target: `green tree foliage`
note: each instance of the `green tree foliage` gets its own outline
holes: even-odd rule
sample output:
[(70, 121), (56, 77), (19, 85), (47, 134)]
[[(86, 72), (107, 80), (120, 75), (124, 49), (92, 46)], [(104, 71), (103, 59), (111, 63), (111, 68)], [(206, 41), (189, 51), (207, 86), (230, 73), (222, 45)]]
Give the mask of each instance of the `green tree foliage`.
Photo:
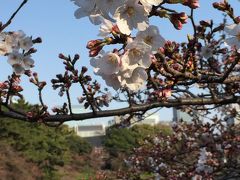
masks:
[[(30, 123), (16, 120), (12, 119), (0, 118), (0, 141), (12, 146), (15, 150), (22, 152), (25, 157), (31, 161), (35, 163), (44, 170), (46, 174), (50, 174), (54, 172), (56, 166), (63, 166), (70, 159), (71, 155), (77, 154), (79, 155), (91, 152), (91, 145), (87, 142), (78, 136), (66, 126), (62, 125), (61, 127), (55, 128), (48, 127), (43, 124), (37, 123)], [(30, 109), (34, 107), (23, 101), (19, 101), (19, 103), (14, 105), (19, 108), (23, 108), (26, 110)]]
[(169, 135), (171, 132), (171, 127), (170, 127), (166, 125), (160, 125), (152, 126), (144, 124), (142, 125), (136, 125), (130, 128), (118, 128), (114, 127), (107, 130), (106, 136), (104, 140), (104, 144), (109, 151), (112, 155), (115, 155), (120, 152), (127, 153), (127, 154), (131, 152), (133, 148), (139, 147), (144, 140), (145, 138), (153, 136), (156, 133), (162, 132), (165, 135)]

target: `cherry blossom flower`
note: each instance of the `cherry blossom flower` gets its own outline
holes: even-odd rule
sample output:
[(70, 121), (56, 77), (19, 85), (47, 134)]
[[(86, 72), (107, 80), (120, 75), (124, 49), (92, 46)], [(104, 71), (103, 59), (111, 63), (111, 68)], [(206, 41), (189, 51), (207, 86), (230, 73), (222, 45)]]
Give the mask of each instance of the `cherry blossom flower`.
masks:
[(19, 41), (19, 44), (20, 48), (21, 48), (26, 51), (28, 51), (33, 45), (32, 39), (30, 37), (26, 37), (22, 39)]
[(207, 151), (206, 148), (206, 147), (202, 148), (200, 150), (200, 155), (198, 161), (197, 167), (196, 168), (196, 172), (201, 173), (199, 172), (203, 172), (207, 174), (212, 172), (213, 171), (213, 167), (210, 166), (206, 164), (208, 159), (208, 158), (212, 156), (212, 153)]
[(122, 87), (126, 87), (133, 91), (136, 91), (140, 89), (144, 84), (148, 78), (147, 74), (144, 68), (140, 67), (137, 67), (137, 68), (133, 70), (132, 75), (130, 78), (124, 78), (123, 76), (119, 76), (119, 79)]
[(137, 64), (143, 67), (148, 68), (151, 64), (151, 60), (150, 53), (151, 47), (145, 43), (144, 42), (140, 42), (134, 41), (128, 44), (127, 43), (126, 50), (127, 50), (125, 54), (122, 57), (122, 61), (123, 61), (129, 65), (135, 65)]
[(74, 4), (78, 6), (79, 8), (75, 11), (74, 16), (78, 19), (85, 17), (89, 17), (90, 21), (94, 24), (100, 24), (99, 17), (100, 17), (100, 13), (96, 8), (96, 0), (71, 0), (75, 3)]
[(0, 44), (0, 55), (5, 55), (10, 52), (12, 51), (12, 47), (8, 44), (3, 41), (1, 41)]
[(103, 80), (105, 80), (106, 85), (113, 88), (114, 90), (118, 90), (121, 86), (118, 76), (115, 74), (110, 75), (106, 75), (102, 74), (101, 77), (102, 75)]
[(225, 38), (225, 42), (230, 46), (232, 46), (236, 47), (236, 50), (237, 48), (239, 52), (240, 46), (240, 24), (233, 24), (225, 26), (224, 30), (227, 34), (231, 36), (232, 37), (230, 37), (226, 39)]
[(112, 15), (114, 15), (115, 12), (118, 7), (122, 6), (125, 2), (125, 0), (97, 0), (96, 4), (98, 8), (99, 8), (103, 15), (104, 14), (106, 16), (108, 16), (109, 12)]
[(33, 68), (34, 61), (31, 57), (29, 54), (29, 56), (25, 56), (22, 54), (16, 51), (13, 52), (8, 55), (8, 63), (13, 67), (13, 71), (18, 75), (24, 74), (25, 70), (29, 70), (32, 66)]
[(112, 28), (114, 27), (114, 24), (110, 21), (106, 19), (102, 19), (102, 23), (100, 27), (98, 36), (106, 37), (107, 36), (112, 32)]
[(29, 37), (27, 37), (23, 31), (16, 31), (18, 32), (5, 33), (1, 33), (0, 36), (0, 55), (6, 55), (7, 53), (11, 53), (13, 51), (18, 51), (20, 48), (26, 51), (28, 51), (33, 45), (32, 39)]
[(114, 19), (115, 19), (120, 31), (124, 34), (125, 34), (129, 35), (134, 28), (140, 30), (140, 31), (144, 31), (148, 26), (148, 19), (147, 14), (142, 5), (140, 5), (138, 0), (127, 0), (125, 4), (119, 7), (116, 11), (114, 15)]
[(145, 11), (150, 12), (152, 8), (152, 6), (156, 6), (163, 2), (163, 0), (140, 0), (141, 3), (144, 7)]
[(105, 53), (100, 55), (100, 57), (94, 58), (92, 58), (90, 62), (93, 67), (95, 67), (94, 72), (99, 75), (103, 75), (101, 74), (107, 75), (111, 75), (118, 72), (120, 68), (121, 63), (120, 58), (116, 53), (114, 53), (108, 52), (110, 53)]
[(136, 38), (135, 40), (141, 42), (143, 41), (144, 42), (150, 46), (151, 46), (152, 50), (155, 51), (160, 47), (164, 46), (165, 41), (163, 37), (159, 34), (159, 31), (157, 26), (152, 25), (148, 27), (145, 31), (141, 31), (137, 33)]

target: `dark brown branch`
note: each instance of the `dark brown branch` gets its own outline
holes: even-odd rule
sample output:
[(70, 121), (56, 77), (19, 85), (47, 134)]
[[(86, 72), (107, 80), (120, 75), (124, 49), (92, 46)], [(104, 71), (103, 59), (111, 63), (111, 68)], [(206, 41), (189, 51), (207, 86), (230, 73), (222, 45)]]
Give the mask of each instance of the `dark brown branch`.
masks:
[(0, 111), (0, 117), (6, 118), (5, 117), (21, 120), (24, 121), (27, 121), (27, 117), (16, 113), (14, 112), (6, 112), (2, 111), (1, 113)]
[(12, 89), (14, 79), (13, 81), (13, 74), (11, 78), (9, 81), (9, 86), (6, 99), (5, 102), (6, 105), (8, 105), (10, 96)]
[(3, 104), (3, 106), (9, 110), (9, 111), (19, 115), (24, 116), (26, 115), (25, 112), (17, 110), (9, 105)]
[(26, 4), (28, 0), (23, 0), (23, 1), (18, 8), (12, 15), (7, 22), (0, 27), (0, 32), (1, 32), (9, 25), (10, 25), (13, 19), (22, 7)]
[(69, 92), (69, 89), (66, 90), (66, 91), (68, 103), (70, 114), (73, 114), (72, 109), (71, 100)]
[(194, 37), (196, 38), (196, 27), (193, 16), (194, 12), (194, 9), (191, 9), (191, 15), (189, 17), (191, 21), (194, 33)]
[(42, 96), (42, 89), (38, 89), (39, 93), (39, 100), (41, 105), (44, 106), (44, 104)]
[(140, 111), (145, 111), (156, 108), (163, 107), (169, 107), (167, 108), (174, 107), (178, 107), (186, 105), (211, 105), (215, 104), (217, 105), (222, 104), (220, 105), (235, 103), (240, 103), (240, 96), (233, 96), (235, 97), (231, 97), (219, 98), (214, 100), (210, 98), (197, 98), (189, 99), (189, 98), (178, 100), (173, 100), (169, 99), (168, 101), (156, 102), (149, 104), (135, 105), (130, 108), (128, 108), (130, 107), (113, 110), (100, 111), (95, 113), (95, 114), (91, 112), (87, 113), (76, 114), (70, 115), (52, 115), (44, 119), (45, 122), (52, 122), (65, 121), (78, 120), (82, 120), (101, 117), (107, 117), (119, 115), (118, 116), (129, 114)]
[(233, 70), (236, 65), (240, 62), (240, 57), (236, 57), (238, 58), (236, 59), (235, 60), (227, 70), (224, 74), (219, 80), (221, 82), (223, 82), (225, 79), (226, 81), (226, 79)]

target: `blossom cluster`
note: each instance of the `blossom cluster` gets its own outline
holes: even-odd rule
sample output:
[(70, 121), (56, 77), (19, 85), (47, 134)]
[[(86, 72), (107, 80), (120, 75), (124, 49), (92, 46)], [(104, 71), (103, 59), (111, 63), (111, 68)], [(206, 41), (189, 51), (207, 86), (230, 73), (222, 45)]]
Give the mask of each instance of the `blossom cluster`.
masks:
[(24, 73), (26, 69), (27, 70), (31, 70), (30, 69), (34, 64), (34, 60), (32, 59), (30, 50), (32, 50), (33, 42), (31, 37), (24, 35), (26, 34), (22, 31), (19, 31), (15, 32), (4, 32), (0, 33), (0, 55), (7, 56), (8, 56), (8, 63), (12, 66), (13, 70), (16, 75), (20, 75)]
[(135, 39), (129, 38), (124, 51), (123, 54), (116, 50), (115, 52), (106, 52), (102, 51), (98, 56), (91, 59), (91, 64), (94, 68), (94, 72), (105, 80), (107, 85), (112, 87), (116, 90), (122, 87), (128, 87), (130, 90), (135, 91), (140, 89), (144, 83), (148, 78), (148, 76), (145, 70), (147, 68), (151, 65), (153, 57), (154, 59), (153, 52), (155, 51), (160, 47), (164, 45), (164, 41), (163, 37), (159, 33), (157, 26), (150, 26), (144, 31), (138, 32)]
[[(154, 58), (153, 54), (157, 51), (159, 47), (163, 46), (165, 41), (159, 32), (158, 27), (149, 24), (148, 16), (151, 11), (152, 7), (160, 4), (163, 0), (155, 0), (149, 1), (143, 0), (137, 1), (139, 0), (104, 1), (92, 0), (94, 1), (74, 0), (75, 4), (80, 7), (75, 13), (76, 18), (79, 18), (89, 16), (91, 21), (95, 24), (101, 24), (99, 35), (105, 38), (106, 41), (110, 41), (114, 39), (106, 37), (111, 34), (115, 37), (124, 35), (128, 35), (123, 52), (116, 50), (109, 52), (100, 51), (104, 45), (100, 40), (94, 40), (89, 42), (87, 46), (90, 50), (90, 57), (92, 55), (91, 64), (94, 68), (94, 72), (105, 80), (107, 85), (117, 90), (121, 87), (126, 87), (133, 91), (139, 90), (144, 84), (148, 77), (145, 69), (150, 66)], [(135, 38), (129, 36), (134, 28), (135, 29), (139, 30)]]
[(76, 10), (75, 15), (76, 18), (80, 18), (84, 17), (89, 16), (92, 23), (97, 24), (101, 24), (101, 20), (103, 16), (103, 18), (111, 21), (115, 21), (119, 28), (122, 33), (129, 35), (134, 28), (141, 31), (145, 30), (149, 25), (148, 15), (151, 11), (153, 5), (156, 6), (163, 2), (163, 0), (140, 0), (140, 4), (138, 0), (110, 0), (112, 1), (106, 0), (71, 0), (80, 8)]

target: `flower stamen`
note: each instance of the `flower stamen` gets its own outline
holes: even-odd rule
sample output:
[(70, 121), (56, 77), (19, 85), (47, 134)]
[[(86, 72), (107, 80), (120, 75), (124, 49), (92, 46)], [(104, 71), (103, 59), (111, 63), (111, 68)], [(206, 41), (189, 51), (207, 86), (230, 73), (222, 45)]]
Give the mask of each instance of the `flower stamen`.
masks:
[(133, 7), (128, 7), (126, 10), (126, 12), (129, 17), (134, 15), (135, 12)]

